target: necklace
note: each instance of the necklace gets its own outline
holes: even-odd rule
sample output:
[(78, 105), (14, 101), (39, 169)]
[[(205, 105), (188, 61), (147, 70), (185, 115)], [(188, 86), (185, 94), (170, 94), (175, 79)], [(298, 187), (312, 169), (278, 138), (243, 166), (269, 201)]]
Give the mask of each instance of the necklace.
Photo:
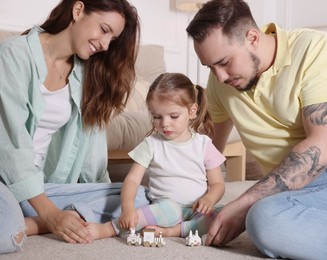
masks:
[(64, 78), (63, 77), (66, 73), (69, 68), (69, 65), (64, 71), (60, 72), (60, 71), (55, 63), (54, 59), (53, 59), (51, 50), (49, 44), (49, 34), (47, 33), (45, 37), (46, 43), (47, 48), (48, 52), (49, 55), (48, 55), (60, 79)]

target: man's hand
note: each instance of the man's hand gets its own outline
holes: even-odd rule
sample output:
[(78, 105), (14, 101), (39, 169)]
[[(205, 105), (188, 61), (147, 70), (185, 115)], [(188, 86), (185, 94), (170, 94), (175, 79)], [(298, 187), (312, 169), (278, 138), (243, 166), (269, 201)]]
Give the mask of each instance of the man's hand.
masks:
[(218, 214), (212, 223), (209, 229), (205, 243), (207, 245), (213, 245), (218, 246), (226, 244), (241, 234), (245, 229), (245, 221), (247, 213), (251, 206), (245, 206), (246, 204), (242, 198), (238, 198), (225, 206)]

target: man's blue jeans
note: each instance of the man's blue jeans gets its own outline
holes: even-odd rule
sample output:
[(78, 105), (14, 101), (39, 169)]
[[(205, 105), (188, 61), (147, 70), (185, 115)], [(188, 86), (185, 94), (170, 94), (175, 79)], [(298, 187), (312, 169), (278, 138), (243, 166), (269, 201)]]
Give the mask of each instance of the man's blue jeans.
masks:
[[(74, 209), (88, 222), (104, 223), (120, 216), (121, 209), (120, 204), (120, 195), (122, 183), (89, 183), (85, 184), (45, 184), (45, 192), (49, 199), (59, 208), (65, 210)], [(20, 246), (13, 242), (13, 238), (20, 232), (25, 229), (24, 217), (36, 216), (37, 214), (31, 205), (26, 201), (20, 202), (20, 207), (13, 195), (7, 188), (7, 187), (0, 182), (0, 253), (7, 253), (16, 251)], [(141, 207), (149, 204), (147, 197), (147, 189), (140, 185), (135, 201), (135, 207)]]
[(246, 223), (246, 230), (251, 239), (258, 248), (266, 255), (275, 258), (280, 257), (294, 259), (327, 259), (327, 172), (325, 171), (322, 175), (301, 190), (284, 192), (264, 198), (256, 203), (250, 210), (247, 216)]

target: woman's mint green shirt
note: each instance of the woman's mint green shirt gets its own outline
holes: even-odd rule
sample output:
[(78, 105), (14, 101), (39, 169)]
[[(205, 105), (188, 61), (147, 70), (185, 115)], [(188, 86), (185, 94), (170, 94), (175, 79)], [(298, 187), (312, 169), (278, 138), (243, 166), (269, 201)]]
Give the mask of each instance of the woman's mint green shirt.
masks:
[(53, 135), (43, 171), (39, 171), (34, 164), (34, 148), (32, 140), (45, 107), (43, 96), (40, 90), (40, 86), (45, 80), (47, 73), (47, 69), (38, 35), (43, 29), (34, 26), (28, 35), (14, 37), (0, 44), (0, 113), (1, 117), (0, 124), (0, 178), (14, 194), (17, 200), (21, 201), (32, 198), (44, 192), (44, 183), (54, 183), (99, 182), (110, 182), (107, 170), (107, 147), (105, 129), (94, 128), (87, 132), (83, 130), (80, 107), (82, 90), (81, 84), (83, 69), (81, 61), (75, 57), (73, 70), (69, 76), (69, 88), (73, 102), (71, 118), (62, 128)]

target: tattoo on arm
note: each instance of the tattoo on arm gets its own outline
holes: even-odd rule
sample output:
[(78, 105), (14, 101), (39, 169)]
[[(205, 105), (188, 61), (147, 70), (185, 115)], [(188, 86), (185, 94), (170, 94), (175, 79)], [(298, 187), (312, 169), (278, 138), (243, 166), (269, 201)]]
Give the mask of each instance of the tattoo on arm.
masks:
[(321, 103), (319, 104), (311, 105), (303, 108), (303, 112), (305, 117), (310, 119), (310, 122), (315, 125), (323, 125), (327, 124), (327, 103)]
[(272, 177), (273, 177), (276, 183), (275, 189), (273, 189), (280, 192), (284, 191), (288, 191), (289, 189), (289, 188), (281, 176), (277, 174), (273, 173), (272, 172)]
[[(303, 187), (314, 179), (317, 175), (327, 168), (319, 164), (321, 153), (320, 147), (312, 146), (302, 153), (291, 151), (283, 160), (278, 167), (274, 169), (271, 173), (263, 178), (256, 184), (247, 191), (250, 192), (258, 199), (281, 192), (285, 191), (298, 189)], [(303, 108), (303, 116), (316, 126), (322, 126), (327, 125), (327, 102), (321, 103), (307, 106)]]
[(253, 190), (258, 199), (277, 193), (281, 192), (300, 188), (304, 186), (311, 181), (316, 175), (322, 171), (325, 167), (319, 165), (319, 160), (321, 153), (320, 149), (316, 146), (312, 146), (302, 153), (294, 152), (290, 152), (286, 158), (285, 157), (281, 164), (268, 175), (262, 179), (248, 191)]

